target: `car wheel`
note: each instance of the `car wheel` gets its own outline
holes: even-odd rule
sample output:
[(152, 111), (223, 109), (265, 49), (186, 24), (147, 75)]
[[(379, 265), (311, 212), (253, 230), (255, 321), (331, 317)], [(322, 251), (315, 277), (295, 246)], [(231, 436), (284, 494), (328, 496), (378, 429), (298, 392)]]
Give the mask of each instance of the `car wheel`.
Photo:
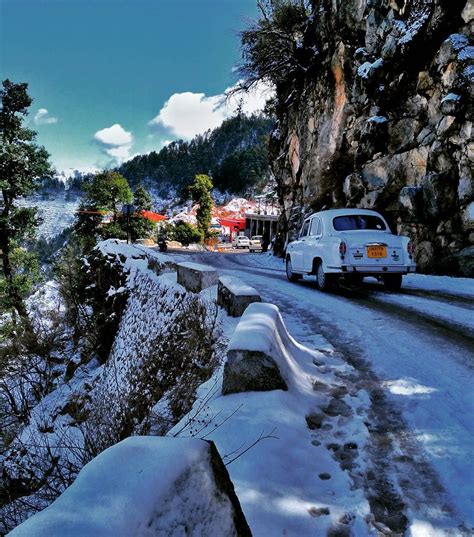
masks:
[(385, 288), (390, 291), (396, 291), (400, 290), (402, 283), (402, 275), (400, 274), (388, 274), (383, 276), (383, 280)]
[(317, 278), (316, 284), (318, 289), (322, 291), (326, 291), (330, 289), (334, 284), (334, 280), (333, 275), (325, 273), (324, 271), (322, 262), (319, 262), (317, 268), (316, 274)]
[(302, 276), (293, 272), (292, 267), (291, 259), (288, 257), (286, 260), (286, 271), (287, 279), (291, 282), (295, 282), (301, 279)]

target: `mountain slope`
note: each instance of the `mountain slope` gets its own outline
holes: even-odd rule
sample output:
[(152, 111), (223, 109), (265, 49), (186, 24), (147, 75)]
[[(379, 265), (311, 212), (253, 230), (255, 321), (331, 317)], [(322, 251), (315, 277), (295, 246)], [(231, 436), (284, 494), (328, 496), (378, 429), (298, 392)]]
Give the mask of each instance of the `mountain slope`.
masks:
[(135, 157), (121, 165), (118, 170), (134, 186), (140, 182), (144, 182), (148, 188), (166, 192), (170, 186), (179, 188), (191, 182), (197, 173), (211, 173), (216, 187), (223, 191), (239, 193), (244, 191), (269, 175), (268, 136), (273, 127), (273, 121), (263, 116), (240, 114), (223, 122), (221, 126), (196, 137), (189, 142), (181, 140), (173, 142), (159, 151)]

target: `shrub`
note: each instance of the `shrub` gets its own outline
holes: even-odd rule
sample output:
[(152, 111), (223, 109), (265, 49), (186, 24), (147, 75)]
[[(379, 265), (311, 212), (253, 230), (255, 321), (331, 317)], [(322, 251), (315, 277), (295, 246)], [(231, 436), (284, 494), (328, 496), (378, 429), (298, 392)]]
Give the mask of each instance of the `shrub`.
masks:
[(186, 246), (192, 243), (199, 243), (203, 241), (203, 236), (202, 231), (195, 226), (186, 222), (182, 221), (177, 221), (172, 232), (172, 239), (180, 242)]

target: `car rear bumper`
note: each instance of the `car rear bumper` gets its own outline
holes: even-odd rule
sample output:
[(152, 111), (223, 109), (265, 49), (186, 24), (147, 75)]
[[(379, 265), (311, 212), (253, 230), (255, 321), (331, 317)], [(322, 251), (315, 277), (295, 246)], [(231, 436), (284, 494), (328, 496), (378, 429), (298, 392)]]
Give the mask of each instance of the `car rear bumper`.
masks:
[(416, 272), (416, 265), (342, 265), (340, 266), (327, 266), (327, 272), (330, 273), (350, 274), (354, 273), (368, 275), (376, 274), (377, 275), (388, 273), (407, 274)]

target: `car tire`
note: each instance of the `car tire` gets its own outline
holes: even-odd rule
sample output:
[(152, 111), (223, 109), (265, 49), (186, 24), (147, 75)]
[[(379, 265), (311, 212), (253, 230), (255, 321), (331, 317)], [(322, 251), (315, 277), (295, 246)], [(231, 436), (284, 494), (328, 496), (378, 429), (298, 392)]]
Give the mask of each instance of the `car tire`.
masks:
[(387, 274), (382, 277), (385, 288), (389, 291), (399, 291), (401, 287), (402, 283), (402, 274)]
[(319, 262), (317, 266), (316, 273), (317, 280), (316, 281), (317, 288), (322, 291), (326, 291), (332, 288), (334, 284), (334, 278), (332, 274), (328, 274), (324, 272), (324, 270), (322, 262)]
[(302, 275), (294, 273), (292, 270), (292, 266), (291, 259), (288, 257), (286, 260), (286, 271), (287, 279), (291, 282), (296, 282), (301, 279)]

